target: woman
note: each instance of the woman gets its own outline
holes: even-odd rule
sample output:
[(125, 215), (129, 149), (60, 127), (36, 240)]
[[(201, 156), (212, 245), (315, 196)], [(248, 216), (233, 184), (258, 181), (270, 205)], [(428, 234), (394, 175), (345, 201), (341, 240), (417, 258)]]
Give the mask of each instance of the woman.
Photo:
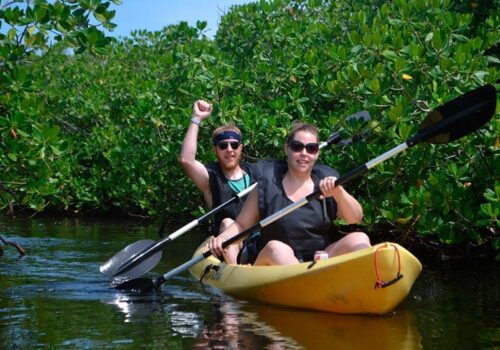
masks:
[(314, 165), (319, 155), (318, 132), (315, 126), (301, 123), (294, 126), (284, 148), (288, 162), (269, 161), (261, 162), (258, 181), (258, 190), (251, 193), (236, 221), (220, 234), (209, 241), (207, 246), (215, 256), (225, 255), (227, 251), (221, 247), (223, 242), (266, 217), (310, 194), (318, 187), (322, 193), (321, 201), (312, 201), (289, 214), (264, 227), (258, 245), (259, 251), (253, 265), (278, 265), (295, 264), (301, 261), (312, 260), (315, 250), (325, 250), (330, 257), (369, 247), (371, 242), (364, 232), (353, 232), (332, 243), (331, 238), (333, 227), (332, 220), (339, 217), (351, 225), (362, 220), (362, 207), (342, 186), (335, 187), (337, 172), (326, 166)]

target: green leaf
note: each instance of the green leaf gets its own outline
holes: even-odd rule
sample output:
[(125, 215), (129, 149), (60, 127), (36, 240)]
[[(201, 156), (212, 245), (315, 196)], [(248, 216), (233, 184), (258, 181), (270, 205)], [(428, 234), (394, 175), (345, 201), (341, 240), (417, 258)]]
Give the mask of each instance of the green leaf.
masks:
[(491, 63), (498, 64), (500, 64), (500, 59), (496, 57), (492, 56), (486, 56), (487, 61)]
[(47, 9), (46, 5), (37, 4), (34, 8), (34, 12), (36, 21), (43, 24), (47, 22), (49, 18), (48, 19), (47, 12), (48, 12)]
[(443, 42), (441, 38), (439, 31), (438, 34), (433, 35), (432, 42), (433, 47), (437, 50), (440, 50), (443, 46)]
[(107, 19), (106, 15), (99, 13), (94, 12), (94, 16), (98, 21), (102, 23), (106, 23), (108, 21), (108, 17)]
[(396, 60), (398, 56), (397, 55), (394, 51), (390, 50), (384, 50), (382, 53), (382, 55), (386, 58), (391, 61), (395, 61)]
[(13, 26), (7, 33), (7, 38), (12, 41), (16, 39), (16, 37), (17, 33), (15, 28)]
[(205, 21), (197, 21), (196, 24), (197, 29), (200, 30), (200, 31), (205, 29), (207, 25), (207, 22)]
[(376, 78), (372, 80), (370, 84), (370, 89), (375, 93), (376, 93), (380, 92), (380, 81)]
[(452, 37), (456, 39), (457, 41), (462, 42), (468, 42), (469, 40), (470, 39), (465, 36), (460, 34), (452, 34)]

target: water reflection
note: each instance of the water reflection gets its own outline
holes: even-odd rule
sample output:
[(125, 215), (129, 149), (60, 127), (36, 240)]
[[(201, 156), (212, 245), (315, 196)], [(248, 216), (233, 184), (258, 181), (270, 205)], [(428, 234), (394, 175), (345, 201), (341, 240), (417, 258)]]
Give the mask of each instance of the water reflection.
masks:
[(202, 315), (194, 311), (178, 309), (175, 304), (168, 305), (158, 302), (153, 302), (149, 300), (134, 300), (121, 298), (113, 301), (113, 304), (121, 310), (126, 316), (123, 322), (140, 322), (139, 319), (143, 319), (147, 315), (153, 318), (158, 316), (166, 321), (165, 327), (172, 335), (192, 338), (197, 337), (203, 328), (203, 324)]
[(216, 317), (214, 321), (207, 325), (193, 345), (193, 349), (298, 349), (301, 347), (292, 339), (282, 335), (272, 327), (264, 323), (258, 319), (258, 315), (254, 312), (242, 309), (238, 303), (226, 301), (220, 304), (215, 313)]
[[(124, 315), (123, 321), (126, 323), (133, 323), (142, 322), (146, 319), (155, 319), (161, 318), (172, 334), (179, 335), (185, 337), (197, 337), (203, 329), (203, 307), (198, 307), (205, 304), (207, 299), (206, 295), (196, 293), (189, 290), (189, 284), (192, 284), (192, 280), (186, 279), (176, 279), (179, 285), (175, 284), (168, 285), (168, 290), (159, 292), (142, 293), (126, 292), (115, 292), (115, 297), (109, 301), (103, 301), (107, 304), (113, 306)], [(187, 301), (191, 298), (192, 302)]]
[(272, 307), (261, 306), (256, 309), (260, 320), (271, 326), (284, 335), (291, 337), (307, 349), (330, 349), (334, 347), (340, 349), (420, 349), (421, 337), (416, 325), (414, 313), (407, 311), (399, 311), (387, 316), (375, 316), (341, 315), (316, 312), (302, 311)]
[(398, 311), (386, 316), (372, 316), (342, 315), (320, 312), (313, 312), (257, 303), (226, 302), (220, 304), (218, 310), (218, 319), (213, 322), (211, 327), (205, 328), (195, 343), (193, 348), (200, 349), (253, 349), (258, 348), (273, 349), (366, 349), (370, 348), (379, 349), (421, 349), (421, 336), (415, 321), (415, 315), (409, 310)]
[(258, 314), (241, 307), (246, 303), (237, 301), (230, 297), (216, 292), (207, 294), (203, 289), (194, 284), (192, 280), (175, 280), (176, 284), (170, 284), (167, 291), (157, 293), (143, 294), (123, 293), (106, 303), (112, 305), (124, 315), (124, 323), (138, 323), (148, 315), (151, 319), (163, 318), (165, 329), (169, 330), (171, 334), (185, 338), (190, 338), (194, 341), (188, 348), (201, 349), (288, 349), (302, 348), (293, 339), (283, 336), (278, 332), (258, 319)]

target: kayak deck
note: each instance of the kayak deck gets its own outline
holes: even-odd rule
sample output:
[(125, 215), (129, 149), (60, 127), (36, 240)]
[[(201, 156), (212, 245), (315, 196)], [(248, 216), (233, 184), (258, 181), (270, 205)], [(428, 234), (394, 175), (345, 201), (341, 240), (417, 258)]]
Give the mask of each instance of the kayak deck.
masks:
[[(359, 314), (384, 314), (394, 310), (409, 293), (422, 268), (419, 260), (403, 247), (395, 243), (386, 242), (365, 249), (316, 262), (306, 262), (292, 265), (274, 266), (229, 265), (212, 256), (192, 267), (190, 271), (193, 276), (204, 283), (234, 295), (287, 306), (340, 313)], [(205, 250), (205, 242), (195, 251), (194, 256), (202, 254)], [(388, 283), (383, 288), (383, 282)]]

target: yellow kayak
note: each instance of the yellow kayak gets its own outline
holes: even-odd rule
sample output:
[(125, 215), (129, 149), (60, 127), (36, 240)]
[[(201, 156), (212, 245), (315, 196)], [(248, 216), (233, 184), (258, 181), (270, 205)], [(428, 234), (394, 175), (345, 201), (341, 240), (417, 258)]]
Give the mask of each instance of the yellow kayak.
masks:
[[(193, 266), (190, 271), (193, 276), (205, 284), (222, 290), (230, 294), (276, 304), (300, 308), (351, 314), (384, 314), (394, 310), (409, 293), (422, 268), (421, 263), (406, 249), (395, 243), (386, 242), (355, 252), (314, 262), (306, 262), (294, 265), (272, 266), (229, 265), (212, 256)], [(201, 255), (206, 250), (204, 242), (196, 251), (193, 256)]]

